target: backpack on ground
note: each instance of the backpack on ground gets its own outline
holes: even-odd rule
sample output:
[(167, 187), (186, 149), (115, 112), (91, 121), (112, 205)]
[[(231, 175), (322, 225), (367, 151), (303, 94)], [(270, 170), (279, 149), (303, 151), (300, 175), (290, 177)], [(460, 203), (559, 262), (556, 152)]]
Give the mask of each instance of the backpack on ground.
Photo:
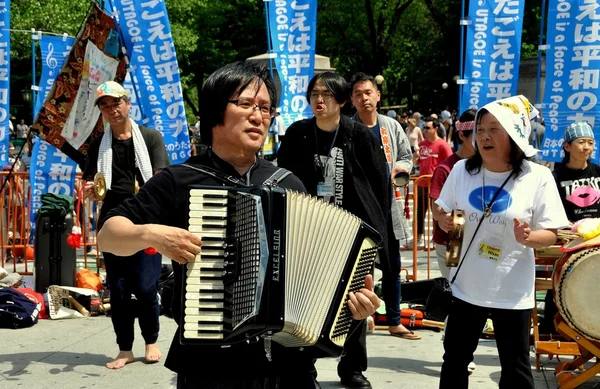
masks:
[(23, 294), (11, 288), (2, 288), (0, 291), (0, 328), (10, 328), (14, 329), (30, 327), (37, 323), (39, 315), (41, 309), (41, 305), (32, 301)]

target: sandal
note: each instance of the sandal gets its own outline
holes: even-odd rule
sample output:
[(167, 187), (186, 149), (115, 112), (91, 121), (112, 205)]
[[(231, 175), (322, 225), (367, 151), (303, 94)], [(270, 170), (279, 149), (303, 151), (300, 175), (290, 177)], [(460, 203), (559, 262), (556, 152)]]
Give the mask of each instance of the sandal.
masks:
[(390, 335), (404, 339), (413, 340), (420, 340), (421, 338), (421, 336), (417, 334), (416, 334), (412, 331), (409, 330), (408, 332), (392, 333), (390, 331)]

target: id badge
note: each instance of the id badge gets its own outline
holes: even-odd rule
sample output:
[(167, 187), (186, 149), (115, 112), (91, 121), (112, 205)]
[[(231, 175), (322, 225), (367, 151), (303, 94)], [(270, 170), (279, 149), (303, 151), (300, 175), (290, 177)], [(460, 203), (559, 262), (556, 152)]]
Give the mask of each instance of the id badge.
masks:
[(486, 259), (495, 261), (499, 261), (502, 255), (504, 248), (504, 241), (499, 236), (495, 236), (488, 232), (484, 232), (479, 240), (477, 249), (478, 257), (482, 259)]
[(331, 181), (325, 181), (327, 182), (322, 182), (318, 183), (317, 188), (317, 196), (320, 197), (330, 197), (334, 195), (333, 184)]

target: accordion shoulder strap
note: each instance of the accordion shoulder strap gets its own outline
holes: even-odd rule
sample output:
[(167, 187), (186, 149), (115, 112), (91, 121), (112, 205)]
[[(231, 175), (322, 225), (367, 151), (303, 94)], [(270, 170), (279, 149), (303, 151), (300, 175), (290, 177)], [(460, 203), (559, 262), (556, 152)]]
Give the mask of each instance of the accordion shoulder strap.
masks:
[(244, 187), (240, 180), (232, 176), (224, 174), (218, 170), (205, 166), (199, 167), (184, 163), (180, 165), (203, 173), (228, 184), (233, 185), (239, 187)]
[(278, 168), (270, 177), (265, 180), (263, 184), (265, 185), (272, 186), (278, 186), (278, 183), (284, 179), (289, 175), (292, 173), (290, 171), (283, 168)]

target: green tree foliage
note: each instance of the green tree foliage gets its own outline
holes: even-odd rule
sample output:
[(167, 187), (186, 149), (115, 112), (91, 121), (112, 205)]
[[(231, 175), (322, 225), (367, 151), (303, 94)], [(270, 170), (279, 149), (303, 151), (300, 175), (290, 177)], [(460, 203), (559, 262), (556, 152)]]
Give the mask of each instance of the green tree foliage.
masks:
[(265, 53), (267, 49), (266, 25), (263, 5), (262, 1), (250, 0), (231, 0), (225, 1), (203, 0), (166, 0), (167, 7), (173, 32), (174, 41), (178, 55), (178, 61), (181, 69), (184, 98), (189, 108), (195, 115), (198, 111), (197, 100), (197, 93), (200, 89), (205, 77), (226, 63)]
[[(363, 71), (373, 74), (382, 74), (386, 80), (383, 86), (384, 104), (405, 104), (423, 109), (439, 106), (445, 100), (456, 106), (458, 90), (453, 78), (459, 73), (460, 37), (459, 21), (461, 12), (461, 0), (318, 0), (317, 53), (328, 56), (339, 73), (349, 79), (354, 72)], [(198, 111), (198, 92), (207, 75), (226, 63), (265, 53), (268, 49), (263, 1), (253, 0), (165, 0), (180, 65), (184, 98), (190, 120)], [(83, 0), (11, 0), (11, 28), (19, 30), (38, 30), (75, 35), (85, 19), (90, 3)], [(14, 101), (20, 101), (19, 91), (31, 84), (31, 34), (14, 32), (11, 36), (11, 77)], [(537, 55), (542, 0), (527, 0), (523, 36), (522, 57)], [(443, 91), (441, 85), (445, 82), (450, 87)]]
[[(29, 117), (32, 109), (22, 100), (21, 90), (30, 88), (32, 83), (31, 46), (31, 33), (27, 32), (32, 30), (51, 32), (62, 34), (63, 33), (73, 36), (77, 33), (80, 25), (84, 21), (91, 3), (84, 1), (54, 0), (11, 0), (11, 29), (18, 31), (11, 32), (11, 113), (20, 117)], [(37, 57), (38, 81), (39, 79), (39, 70), (41, 66), (41, 59)]]

